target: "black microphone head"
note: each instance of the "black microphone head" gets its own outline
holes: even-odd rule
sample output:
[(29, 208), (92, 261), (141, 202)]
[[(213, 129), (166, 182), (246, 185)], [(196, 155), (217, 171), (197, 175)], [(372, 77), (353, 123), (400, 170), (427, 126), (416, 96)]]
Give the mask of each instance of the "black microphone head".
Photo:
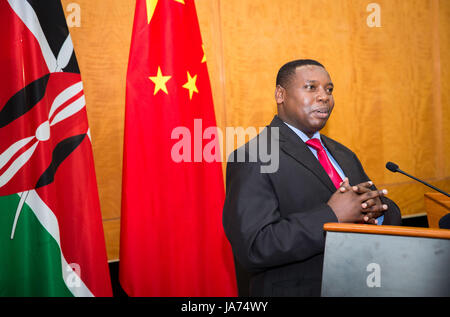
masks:
[(397, 172), (398, 170), (399, 165), (398, 167), (398, 165), (392, 162), (387, 162), (386, 164), (386, 168), (392, 172)]

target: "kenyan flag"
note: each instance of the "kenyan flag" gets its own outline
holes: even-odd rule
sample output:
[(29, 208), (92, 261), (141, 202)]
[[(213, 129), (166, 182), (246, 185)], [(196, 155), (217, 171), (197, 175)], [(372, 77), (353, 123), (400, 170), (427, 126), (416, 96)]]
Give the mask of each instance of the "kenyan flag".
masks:
[(0, 119), (0, 296), (112, 296), (102, 224), (83, 87), (71, 39), (66, 24), (60, 0), (1, 0), (0, 5)]

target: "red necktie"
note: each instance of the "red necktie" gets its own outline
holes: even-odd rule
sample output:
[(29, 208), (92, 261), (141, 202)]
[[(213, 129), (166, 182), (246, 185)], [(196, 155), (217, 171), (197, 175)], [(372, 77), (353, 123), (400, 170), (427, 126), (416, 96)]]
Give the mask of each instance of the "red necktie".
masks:
[(318, 159), (320, 163), (323, 167), (329, 176), (336, 188), (339, 188), (340, 184), (342, 180), (338, 173), (332, 164), (327, 155), (325, 150), (321, 144), (320, 140), (315, 138), (307, 141), (306, 144), (313, 148), (317, 151)]

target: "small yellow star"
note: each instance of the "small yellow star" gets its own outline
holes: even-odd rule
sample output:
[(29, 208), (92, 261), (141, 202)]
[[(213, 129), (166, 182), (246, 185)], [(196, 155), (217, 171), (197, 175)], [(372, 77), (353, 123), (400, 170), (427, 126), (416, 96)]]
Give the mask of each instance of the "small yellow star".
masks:
[(182, 87), (189, 90), (189, 96), (191, 101), (193, 93), (194, 92), (198, 93), (198, 91), (196, 85), (196, 81), (197, 75), (196, 75), (193, 77), (192, 78), (189, 72), (187, 72), (187, 83), (185, 83)]
[[(156, 7), (158, 2), (158, 0), (146, 0), (147, 17), (148, 23), (149, 24), (150, 22)], [(185, 5), (185, 4), (184, 0), (174, 0), (174, 1), (182, 4)]]
[(161, 90), (167, 94), (168, 94), (166, 83), (171, 77), (172, 76), (163, 76), (161, 70), (159, 66), (158, 67), (157, 75), (149, 77), (150, 80), (154, 83), (155, 83), (154, 96), (160, 90)]
[(201, 63), (207, 62), (206, 61), (206, 56), (204, 48), (204, 46), (202, 43), (203, 57), (201, 61)]

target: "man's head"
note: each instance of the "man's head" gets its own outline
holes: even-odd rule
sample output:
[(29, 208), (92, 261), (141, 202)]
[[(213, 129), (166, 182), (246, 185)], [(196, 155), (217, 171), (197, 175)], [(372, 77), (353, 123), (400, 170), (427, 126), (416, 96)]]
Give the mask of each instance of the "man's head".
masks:
[(334, 101), (332, 93), (333, 89), (333, 84), (329, 75), (322, 64), (316, 61), (307, 59), (293, 61), (286, 64), (281, 67), (278, 73), (276, 83), (275, 98), (277, 103), (278, 115), (283, 121), (301, 130), (310, 137), (316, 132), (322, 129), (325, 125), (334, 107)]

